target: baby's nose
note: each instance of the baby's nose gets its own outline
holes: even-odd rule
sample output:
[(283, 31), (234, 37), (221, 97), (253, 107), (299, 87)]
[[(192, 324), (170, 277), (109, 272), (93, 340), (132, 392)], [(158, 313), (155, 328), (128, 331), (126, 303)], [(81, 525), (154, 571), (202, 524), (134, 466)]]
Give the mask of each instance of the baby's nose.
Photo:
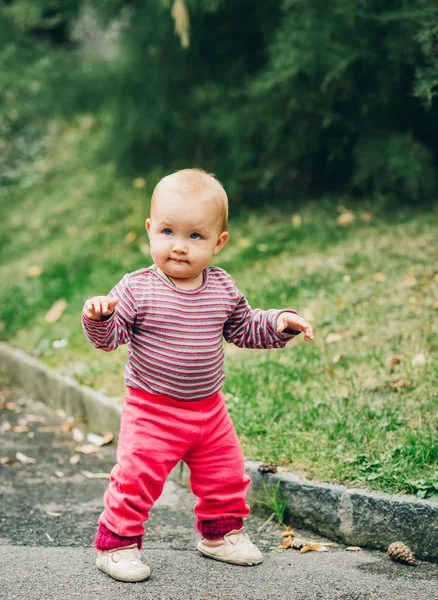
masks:
[(173, 250), (174, 252), (183, 253), (187, 252), (187, 249), (185, 243), (181, 240), (175, 239), (173, 246)]

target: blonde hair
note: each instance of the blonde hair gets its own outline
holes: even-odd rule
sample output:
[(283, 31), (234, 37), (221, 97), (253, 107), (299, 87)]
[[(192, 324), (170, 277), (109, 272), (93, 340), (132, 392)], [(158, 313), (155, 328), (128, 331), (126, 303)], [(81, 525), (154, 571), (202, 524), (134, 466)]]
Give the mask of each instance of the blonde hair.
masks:
[(222, 185), (213, 175), (199, 168), (190, 168), (177, 171), (161, 179), (156, 186), (153, 192), (151, 200), (151, 211), (157, 196), (160, 191), (174, 191), (184, 196), (192, 194), (196, 192), (204, 191), (208, 193), (209, 198), (215, 201), (221, 214), (221, 231), (227, 231), (228, 225), (228, 197)]

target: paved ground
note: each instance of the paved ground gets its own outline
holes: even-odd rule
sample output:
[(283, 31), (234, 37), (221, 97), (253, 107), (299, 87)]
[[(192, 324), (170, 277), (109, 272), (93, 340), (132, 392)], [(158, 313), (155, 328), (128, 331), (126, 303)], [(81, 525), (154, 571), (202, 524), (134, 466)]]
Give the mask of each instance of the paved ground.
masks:
[[(2, 394), (1, 457), (12, 459), (1, 467), (2, 476), (0, 518), (0, 597), (5, 600), (24, 598), (31, 600), (114, 600), (124, 594), (130, 599), (159, 600), (266, 600), (295, 598), (301, 600), (438, 600), (437, 564), (422, 562), (414, 568), (393, 563), (381, 552), (345, 552), (341, 546), (324, 553), (310, 552), (302, 555), (291, 550), (278, 551), (280, 529), (253, 515), (246, 524), (251, 536), (266, 554), (265, 563), (254, 568), (226, 565), (200, 556), (195, 549), (197, 537), (192, 510), (194, 499), (190, 492), (169, 481), (162, 496), (152, 512), (142, 555), (153, 570), (149, 581), (136, 584), (126, 584), (114, 581), (94, 567), (94, 551), (91, 546), (107, 480), (89, 478), (82, 472), (109, 473), (115, 459), (115, 448), (111, 445), (102, 447), (99, 452), (87, 455), (75, 452), (74, 448), (80, 444), (73, 440), (72, 431), (60, 431), (60, 425), (68, 423), (67, 415), (53, 413), (43, 404), (35, 402), (18, 389), (6, 389)], [(30, 464), (24, 464), (18, 452), (36, 460)], [(79, 463), (71, 464), (70, 458), (75, 455), (80, 455)]]

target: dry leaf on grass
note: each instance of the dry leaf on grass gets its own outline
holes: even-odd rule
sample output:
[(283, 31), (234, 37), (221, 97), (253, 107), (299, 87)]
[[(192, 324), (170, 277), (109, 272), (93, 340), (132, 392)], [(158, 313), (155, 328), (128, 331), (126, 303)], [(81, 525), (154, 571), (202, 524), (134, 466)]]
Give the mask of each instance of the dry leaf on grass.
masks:
[(78, 454), (74, 454), (76, 455), (72, 455), (69, 459), (69, 463), (73, 465), (77, 464), (80, 460), (80, 455)]
[(60, 471), (55, 471), (55, 475), (60, 478), (64, 477), (64, 472)]
[(82, 474), (86, 477), (92, 479), (109, 479), (110, 477), (110, 473), (94, 473), (87, 471), (81, 471)]
[(26, 270), (28, 276), (36, 278), (40, 277), (43, 271), (42, 267), (38, 265), (28, 266), (27, 272)]
[(53, 304), (51, 308), (47, 313), (45, 317), (46, 322), (53, 323), (60, 319), (64, 311), (67, 306), (67, 303), (65, 299), (60, 299)]
[(50, 516), (54, 516), (57, 517), (62, 515), (62, 513), (49, 511), (46, 511), (46, 514)]
[(328, 334), (325, 340), (326, 343), (329, 344), (338, 342), (342, 340), (343, 338), (344, 337), (340, 334), (335, 333), (331, 333), (329, 334)]
[(353, 213), (350, 211), (345, 211), (341, 213), (337, 219), (337, 223), (344, 226), (352, 223), (355, 221), (355, 217)]
[(353, 552), (362, 551), (362, 548), (358, 546), (350, 546), (345, 548), (345, 551), (351, 551)]
[(0, 457), (0, 464), (2, 465), (11, 464), (13, 463), (13, 459), (9, 457)]
[(426, 357), (425, 357), (424, 353), (421, 352), (417, 354), (412, 358), (411, 363), (414, 366), (421, 366), (425, 365), (426, 361)]
[(49, 541), (53, 543), (54, 541), (54, 539), (46, 532), (45, 534)]
[(6, 402), (5, 404), (4, 402), (3, 408), (5, 408), (7, 410), (14, 411), (17, 409), (17, 405), (13, 402)]
[(17, 452), (16, 455), (15, 454), (17, 460), (24, 464), (31, 464), (36, 463), (36, 459), (34, 458), (29, 457), (24, 454), (20, 452)]
[(302, 219), (300, 215), (297, 213), (295, 213), (292, 217), (291, 221), (292, 223), (293, 228), (298, 228), (300, 227), (302, 223)]
[(280, 543), (280, 545), (281, 547), (286, 549), (291, 547), (292, 545), (292, 538), (290, 537), (288, 537)]
[(396, 355), (392, 354), (388, 356), (385, 362), (386, 365), (388, 369), (392, 370), (396, 365), (400, 364), (400, 358)]

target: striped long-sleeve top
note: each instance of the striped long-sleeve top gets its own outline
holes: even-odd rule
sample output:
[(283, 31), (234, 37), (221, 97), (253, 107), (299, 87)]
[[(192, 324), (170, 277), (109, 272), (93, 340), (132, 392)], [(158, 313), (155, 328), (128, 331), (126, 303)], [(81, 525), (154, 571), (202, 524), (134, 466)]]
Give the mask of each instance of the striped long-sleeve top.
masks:
[(224, 357), (222, 340), (247, 348), (281, 348), (300, 332), (276, 332), (276, 320), (282, 310), (271, 309), (266, 311), (251, 308), (229, 274), (219, 267), (208, 267), (205, 271), (202, 285), (193, 291), (175, 287), (157, 272), (156, 265), (126, 275), (109, 293), (109, 297), (121, 298), (113, 314), (104, 321), (94, 321), (82, 315), (82, 323), (85, 334), (94, 346), (105, 351), (111, 351), (121, 344), (128, 344), (128, 360), (125, 370), (125, 385), (156, 394), (162, 394), (184, 401), (198, 400), (209, 396), (220, 390), (225, 379), (223, 368)]

